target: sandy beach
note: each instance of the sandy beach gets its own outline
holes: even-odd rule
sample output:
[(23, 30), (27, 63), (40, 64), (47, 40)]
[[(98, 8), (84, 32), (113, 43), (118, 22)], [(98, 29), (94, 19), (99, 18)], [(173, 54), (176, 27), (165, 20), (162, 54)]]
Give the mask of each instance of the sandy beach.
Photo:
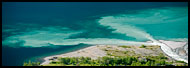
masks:
[[(98, 48), (97, 46), (92, 46), (79, 50), (72, 52), (67, 53), (59, 55), (49, 56), (44, 58), (45, 62), (44, 62), (40, 65), (44, 65), (49, 64), (50, 60), (48, 60), (54, 57), (83, 57), (81, 56), (86, 57), (91, 57), (93, 59), (98, 59), (96, 58), (106, 56), (106, 53)], [(100, 44), (99, 46), (101, 46)]]
[[(102, 57), (107, 55), (106, 52), (104, 51), (104, 49), (109, 49), (109, 48), (121, 50), (120, 51), (127, 51), (128, 50), (128, 51), (134, 51), (136, 53), (141, 55), (158, 55), (159, 53), (164, 53), (164, 51), (160, 47), (158, 48), (151, 50), (150, 49), (142, 49), (142, 48), (139, 48), (139, 45), (133, 45), (132, 48), (127, 48), (125, 49), (125, 48), (118, 47), (118, 45), (114, 46), (114, 45), (94, 45), (94, 46), (92, 46), (82, 49), (73, 52), (65, 53), (60, 55), (53, 55), (53, 56), (49, 56), (44, 58), (45, 61), (43, 63), (41, 63), (41, 65), (46, 65), (49, 64), (49, 62), (51, 62), (51, 60), (49, 60), (56, 57), (57, 58), (57, 57), (82, 57), (83, 56), (83, 57), (91, 57), (92, 59), (97, 59), (98, 57)], [(185, 49), (184, 45), (188, 42), (174, 42), (174, 41), (164, 41), (164, 40), (159, 40), (160, 42), (167, 44), (167, 47), (169, 47), (170, 49), (174, 50), (174, 49), (177, 49), (181, 47), (184, 47), (184, 49)], [(188, 52), (185, 51), (185, 50), (183, 52), (179, 52), (180, 50), (183, 50), (183, 48), (180, 49), (180, 50), (178, 50), (178, 52), (176, 52), (175, 51), (173, 53), (178, 53), (178, 54), (185, 53), (185, 55), (184, 54), (181, 56), (186, 57), (186, 59), (188, 60)], [(170, 60), (174, 60), (171, 58), (172, 57), (167, 55), (167, 53), (165, 55), (168, 56), (170, 58)], [(147, 43), (152, 43), (152, 42), (147, 42)], [(146, 46), (149, 46), (149, 45), (146, 45)], [(106, 48), (107, 46), (108, 48)], [(186, 47), (187, 48), (187, 47)]]

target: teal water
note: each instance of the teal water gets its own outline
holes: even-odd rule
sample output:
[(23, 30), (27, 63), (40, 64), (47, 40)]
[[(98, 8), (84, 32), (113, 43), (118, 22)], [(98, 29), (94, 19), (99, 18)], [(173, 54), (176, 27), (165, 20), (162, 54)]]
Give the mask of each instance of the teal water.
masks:
[(159, 40), (159, 39), (168, 40), (179, 40), (177, 41), (187, 40), (188, 36), (188, 7), (163, 7), (159, 8), (156, 8), (140, 10), (134, 10), (132, 13), (132, 11), (129, 13), (122, 13), (114, 15), (109, 16), (105, 16), (99, 21), (101, 25), (110, 26), (112, 27), (110, 28), (116, 29), (115, 32), (116, 33), (121, 33), (126, 34), (126, 36), (132, 37), (136, 38), (136, 42), (138, 40), (143, 41), (147, 40), (152, 37), (153, 38)]
[[(43, 2), (39, 3), (38, 2), (34, 3), (29, 3), (25, 2), (19, 3), (20, 2), (15, 3), (11, 2), (3, 2), (2, 11), (2, 62), (3, 66), (21, 66), (23, 62), (28, 60), (39, 61), (43, 61), (38, 59), (50, 55), (59, 54), (68, 52), (76, 50), (81, 48), (88, 47), (89, 44), (118, 44), (123, 43), (127, 41), (135, 41), (142, 42), (149, 41), (152, 39), (161, 40), (184, 41), (188, 41), (188, 7), (186, 2), (157, 2), (159, 3), (151, 2), (123, 2), (125, 3), (117, 2), (118, 3), (110, 2), (97, 2), (93, 3), (89, 2), (78, 2), (80, 3), (74, 2), (58, 3), (56, 2), (52, 3), (48, 2), (44, 3)], [(87, 45), (79, 45), (82, 43)]]

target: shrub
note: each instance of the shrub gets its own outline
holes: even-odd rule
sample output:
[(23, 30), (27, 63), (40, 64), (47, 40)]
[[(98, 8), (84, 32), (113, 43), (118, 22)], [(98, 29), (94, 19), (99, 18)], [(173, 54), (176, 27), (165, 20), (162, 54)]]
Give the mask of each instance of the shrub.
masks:
[(140, 48), (145, 48), (146, 46), (145, 45), (141, 45)]
[(175, 62), (182, 63), (186, 63), (183, 61), (177, 61)]
[(118, 47), (128, 48), (132, 48), (129, 46), (120, 46)]
[(29, 60), (28, 62), (24, 62), (23, 66), (40, 66), (40, 62), (32, 62)]

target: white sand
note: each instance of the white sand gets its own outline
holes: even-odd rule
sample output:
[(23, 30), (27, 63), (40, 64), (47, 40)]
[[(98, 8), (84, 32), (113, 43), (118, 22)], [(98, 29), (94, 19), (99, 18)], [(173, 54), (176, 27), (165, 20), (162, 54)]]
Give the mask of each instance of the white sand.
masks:
[[(106, 56), (106, 53), (98, 48), (97, 45), (95, 45), (97, 46), (92, 46), (76, 51), (67, 53), (59, 55), (49, 56), (44, 58), (45, 62), (44, 62), (40, 65), (44, 65), (49, 64), (50, 60), (49, 59), (53, 57), (83, 57), (81, 56), (86, 57), (91, 57), (93, 59), (98, 59), (96, 58)], [(100, 45), (98, 45), (98, 46), (102, 46)]]
[[(93, 59), (98, 59), (96, 58), (106, 56), (106, 53), (97, 47), (98, 46), (106, 46), (104, 45), (96, 45), (96, 46), (92, 46), (79, 50), (72, 52), (67, 53), (59, 55), (49, 56), (44, 58), (45, 62), (44, 62), (40, 65), (44, 65), (49, 64), (50, 60), (49, 59), (53, 57), (83, 57), (81, 56), (86, 57), (91, 57)], [(173, 57), (175, 52), (171, 52), (173, 51), (169, 49), (171, 49), (180, 48), (178, 47), (182, 47), (187, 43), (185, 42), (178, 42), (170, 41), (160, 40), (158, 41), (162, 43), (158, 43), (147, 41), (149, 42), (142, 42), (141, 44), (150, 45), (160, 45), (162, 49), (162, 51), (163, 49), (165, 53), (172, 57)], [(140, 44), (140, 43), (139, 42), (135, 43), (135, 41), (133, 45), (136, 44), (138, 47)], [(186, 61), (185, 59), (184, 61), (188, 63), (187, 59)], [(165, 45), (161, 44), (163, 43), (167, 45)], [(177, 57), (181, 59), (183, 58)]]
[(178, 42), (170, 41), (162, 40), (158, 40), (161, 42), (167, 44), (167, 46), (168, 46), (173, 49), (180, 48), (178, 47), (182, 47), (188, 42)]

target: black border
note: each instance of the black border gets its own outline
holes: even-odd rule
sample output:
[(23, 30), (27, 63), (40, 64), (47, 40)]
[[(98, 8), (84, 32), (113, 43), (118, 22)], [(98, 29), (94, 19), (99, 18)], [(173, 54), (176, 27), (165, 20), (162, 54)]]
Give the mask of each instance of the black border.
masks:
[[(2, 3), (3, 2), (188, 2), (188, 0), (124, 0), (126, 1), (122, 0), (106, 0), (108, 1), (104, 0), (50, 0), (52, 1), (48, 0), (1, 0), (0, 6), (2, 7)], [(111, 66), (2, 66), (2, 63), (1, 61), (1, 67), (3, 68), (6, 67), (12, 67), (10, 68), (14, 67), (12, 68), (23, 67), (34, 67), (34, 68), (38, 67), (42, 68), (40, 67), (54, 67), (52, 68), (59, 67), (63, 68), (68, 67), (72, 67), (76, 68), (81, 67), (81, 68), (88, 67), (92, 68), (96, 67), (100, 68), (105, 67), (109, 67), (107, 68), (113, 67)], [(158, 68), (163, 67), (168, 67), (166, 66), (126, 66), (130, 68), (131, 67), (147, 67), (145, 68), (150, 67), (154, 67), (152, 68), (160, 67)], [(124, 66), (113, 66), (114, 67), (118, 68), (116, 67), (120, 67), (127, 68)], [(0, 19), (2, 22), (2, 8), (1, 9), (1, 19)], [(1, 53), (1, 60), (2, 62), (2, 55)], [(1, 37), (2, 40), (2, 35)], [(183, 66), (186, 67), (188, 66)], [(2, 30), (1, 33), (2, 34)], [(178, 67), (177, 65), (176, 67)], [(1, 47), (2, 49), (2, 46)]]
[(188, 0), (2, 0), (2, 2), (188, 2)]

